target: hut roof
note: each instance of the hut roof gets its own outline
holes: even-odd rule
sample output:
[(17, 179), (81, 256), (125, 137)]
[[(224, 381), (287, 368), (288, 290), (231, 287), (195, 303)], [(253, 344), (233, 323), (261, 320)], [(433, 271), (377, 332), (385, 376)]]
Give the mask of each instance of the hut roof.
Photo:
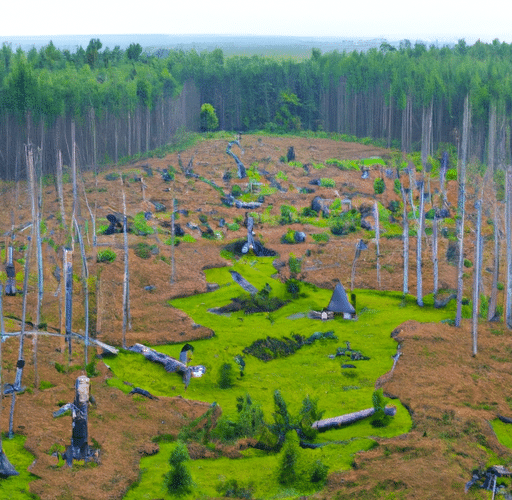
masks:
[(338, 283), (335, 288), (328, 306), (326, 310), (338, 313), (349, 313), (353, 314), (356, 312), (353, 306), (349, 301), (345, 290), (341, 283)]

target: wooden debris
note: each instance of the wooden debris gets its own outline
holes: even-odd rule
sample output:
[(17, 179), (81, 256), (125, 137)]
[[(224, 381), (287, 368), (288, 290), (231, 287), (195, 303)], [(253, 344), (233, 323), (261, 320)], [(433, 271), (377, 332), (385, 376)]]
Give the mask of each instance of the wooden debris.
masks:
[[(373, 415), (375, 412), (374, 408), (367, 409), (351, 413), (335, 417), (321, 420), (313, 422), (312, 427), (321, 431), (327, 430), (335, 427), (339, 427), (343, 425), (347, 425), (363, 419)], [(386, 407), (384, 411), (386, 415), (393, 416), (396, 414), (396, 407)]]

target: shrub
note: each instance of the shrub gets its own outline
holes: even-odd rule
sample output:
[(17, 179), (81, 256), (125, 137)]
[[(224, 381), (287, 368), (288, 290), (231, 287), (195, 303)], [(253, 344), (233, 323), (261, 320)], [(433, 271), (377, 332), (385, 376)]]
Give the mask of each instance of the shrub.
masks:
[(385, 183), (384, 179), (380, 178), (376, 178), (374, 182), (374, 193), (377, 194), (381, 194), (384, 192), (385, 188)]
[(295, 207), (288, 205), (282, 205), (280, 208), (281, 215), (280, 220), (280, 224), (283, 225), (289, 224), (293, 223), (296, 219), (297, 211)]
[(149, 225), (144, 213), (145, 212), (138, 212), (134, 217), (133, 221), (133, 225), (134, 233), (141, 236), (145, 236), (153, 234), (154, 232), (153, 228)]
[(377, 389), (379, 390), (374, 391), (372, 396), (372, 400), (375, 411), (372, 418), (371, 425), (375, 427), (383, 427), (387, 426), (390, 420), (390, 416), (385, 414), (385, 400), (382, 389)]
[(304, 207), (301, 212), (301, 215), (304, 217), (318, 217), (318, 213), (310, 207)]
[(293, 440), (290, 439), (283, 452), (279, 466), (278, 473), (278, 480), (280, 484), (286, 485), (290, 485), (294, 483), (297, 478), (297, 474), (296, 467), (298, 456), (298, 452), (295, 444)]
[(232, 188), (231, 192), (232, 196), (236, 198), (241, 196), (242, 194), (242, 190), (240, 186), (236, 184), (232, 186)]
[(310, 481), (314, 483), (324, 483), (327, 478), (328, 471), (329, 467), (319, 460), (316, 460), (312, 465), (310, 471)]
[(112, 262), (116, 259), (117, 255), (116, 254), (113, 250), (109, 249), (104, 249), (106, 250), (102, 250), (98, 251), (97, 256), (97, 262)]
[(281, 243), (286, 244), (293, 244), (295, 243), (295, 239), (294, 237), (295, 231), (292, 229), (288, 229), (286, 234), (281, 237)]
[(190, 472), (184, 463), (190, 459), (186, 444), (179, 442), (171, 454), (169, 461), (172, 468), (164, 477), (164, 482), (170, 494), (172, 494), (180, 496), (191, 491), (193, 484), (192, 478)]
[(302, 261), (301, 259), (296, 257), (292, 252), (289, 257), (288, 263), (290, 271), (290, 273), (292, 277), (296, 277), (302, 270)]
[(135, 247), (134, 251), (136, 255), (140, 258), (144, 259), (148, 259), (152, 256), (152, 251), (157, 247), (154, 245), (150, 245), (144, 242), (139, 242)]
[(254, 488), (252, 483), (249, 483), (247, 486), (239, 485), (236, 479), (231, 479), (224, 482), (219, 483), (216, 487), (217, 492), (224, 497), (228, 497), (247, 499), (252, 499), (252, 492)]
[(234, 377), (233, 372), (233, 368), (232, 364), (228, 363), (224, 363), (219, 369), (218, 378), (218, 386), (222, 389), (227, 389), (233, 387), (233, 379)]
[(399, 179), (395, 179), (394, 181), (394, 185), (393, 190), (397, 195), (401, 194), (401, 183)]
[(295, 279), (288, 279), (285, 283), (286, 289), (288, 293), (289, 293), (295, 298), (297, 297), (300, 291), (300, 285), (301, 285), (300, 281), (299, 281)]
[(469, 268), (471, 268), (473, 265), (472, 261), (466, 258), (464, 258), (464, 267)]
[(330, 237), (328, 233), (326, 232), (321, 233), (311, 234), (311, 236), (315, 242), (320, 243), (327, 243), (330, 239)]
[(455, 169), (448, 169), (446, 173), (446, 181), (455, 180), (457, 180), (457, 169), (453, 168)]
[(226, 226), (228, 230), (232, 231), (236, 231), (240, 229), (240, 227), (238, 223), (234, 222), (235, 223), (226, 223)]
[(115, 172), (111, 173), (109, 173), (105, 175), (105, 180), (110, 181), (114, 181), (118, 179), (119, 179), (119, 174)]
[(335, 188), (335, 182), (333, 179), (327, 178), (321, 178), (320, 181), (320, 186), (325, 187)]

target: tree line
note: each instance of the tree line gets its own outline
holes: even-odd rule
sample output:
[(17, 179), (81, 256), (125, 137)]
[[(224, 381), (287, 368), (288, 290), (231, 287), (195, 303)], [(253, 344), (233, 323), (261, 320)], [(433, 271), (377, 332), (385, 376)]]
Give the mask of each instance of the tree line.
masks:
[(23, 144), (30, 142), (43, 149), (43, 171), (53, 172), (57, 150), (63, 150), (65, 164), (69, 164), (69, 136), (72, 122), (76, 123), (76, 138), (81, 164), (87, 168), (157, 148), (168, 141), (179, 127), (198, 130), (201, 104), (208, 103), (215, 108), (221, 129), (241, 131), (264, 130), (275, 132), (306, 130), (332, 132), (370, 138), (381, 146), (396, 147), (408, 152), (422, 149), (425, 158), (445, 142), (460, 147), (464, 99), (469, 93), (472, 112), (467, 156), (495, 166), (507, 161), (510, 149), (506, 132), (510, 125), (512, 106), (512, 45), (496, 40), (489, 44), (478, 41), (469, 47), (462, 39), (452, 48), (412, 44), (404, 39), (398, 49), (386, 43), (366, 52), (322, 52), (314, 48), (309, 58), (300, 60), (259, 56), (224, 56), (221, 49), (205, 52), (179, 50), (144, 52), (139, 44), (131, 44), (126, 50), (103, 48), (100, 39), (92, 39), (86, 49), (79, 47), (73, 52), (56, 48), (51, 42), (45, 47), (24, 52), (4, 43), (0, 52), (0, 176), (13, 179), (23, 172)]

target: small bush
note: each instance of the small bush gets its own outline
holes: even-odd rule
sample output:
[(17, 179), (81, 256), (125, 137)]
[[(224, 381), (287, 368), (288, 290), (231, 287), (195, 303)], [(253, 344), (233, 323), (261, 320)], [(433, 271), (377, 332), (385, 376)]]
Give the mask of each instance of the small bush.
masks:
[(154, 245), (150, 245), (144, 242), (139, 242), (135, 247), (134, 251), (136, 255), (140, 258), (144, 259), (148, 259), (151, 257), (153, 250), (157, 247)]
[(104, 249), (106, 250), (102, 250), (98, 251), (97, 256), (97, 262), (101, 263), (102, 262), (114, 262), (117, 256), (115, 252), (113, 250), (109, 249)]
[(114, 181), (119, 179), (119, 174), (114, 172), (105, 175), (105, 180), (110, 181)]
[(464, 267), (469, 268), (471, 268), (473, 265), (472, 261), (466, 258), (464, 260)]
[(134, 216), (133, 223), (133, 232), (138, 235), (143, 236), (150, 235), (154, 233), (153, 228), (149, 225), (145, 216), (144, 212), (139, 212)]
[(320, 243), (327, 243), (330, 239), (330, 237), (328, 233), (326, 232), (321, 233), (311, 234), (311, 236), (315, 242)]
[(455, 180), (457, 180), (457, 169), (448, 169), (446, 173), (446, 181)]
[(397, 195), (401, 194), (401, 183), (399, 179), (395, 179), (394, 181), (394, 185), (393, 190)]
[(384, 179), (380, 178), (376, 178), (374, 182), (374, 193), (377, 194), (382, 194), (385, 190), (385, 183)]
[(297, 475), (296, 466), (298, 458), (298, 452), (295, 444), (291, 439), (284, 449), (282, 457), (279, 465), (278, 474), (278, 480), (280, 484), (285, 485), (290, 485), (294, 483), (297, 479)]
[(240, 186), (236, 184), (232, 186), (232, 188), (231, 193), (233, 197), (237, 198), (241, 196), (242, 194), (242, 190)]
[(236, 231), (240, 229), (240, 225), (238, 223), (234, 222), (235, 223), (226, 223), (226, 226), (228, 230), (232, 231)]
[(252, 499), (253, 484), (249, 483), (247, 486), (239, 485), (236, 479), (231, 479), (224, 482), (219, 483), (216, 487), (217, 492), (224, 497), (233, 498)]
[(320, 186), (325, 187), (334, 188), (335, 186), (335, 182), (333, 179), (329, 178), (321, 178), (320, 181)]
[(192, 490), (193, 482), (190, 472), (184, 463), (190, 459), (186, 444), (179, 442), (171, 454), (169, 461), (172, 468), (164, 477), (165, 484), (170, 494), (180, 496), (190, 492)]
[(45, 380), (41, 380), (39, 385), (39, 389), (42, 390), (44, 390), (55, 386), (56, 385), (50, 382)]
[(318, 217), (318, 213), (310, 207), (304, 207), (301, 212), (301, 215), (304, 217), (314, 217), (314, 218)]
[(327, 478), (328, 471), (329, 467), (319, 460), (316, 460), (312, 465), (310, 471), (310, 481), (314, 483), (324, 483)]
[(218, 378), (218, 386), (222, 389), (227, 389), (233, 387), (233, 381), (234, 377), (233, 372), (233, 368), (232, 364), (228, 363), (224, 363), (219, 369)]
[(281, 237), (281, 243), (286, 244), (293, 244), (295, 243), (295, 239), (294, 237), (295, 231), (292, 229), (288, 229), (287, 233)]
[(372, 418), (371, 425), (375, 427), (384, 427), (388, 425), (390, 420), (390, 416), (385, 414), (385, 400), (382, 389), (377, 389), (379, 390), (374, 391), (372, 396), (372, 400), (375, 411)]

